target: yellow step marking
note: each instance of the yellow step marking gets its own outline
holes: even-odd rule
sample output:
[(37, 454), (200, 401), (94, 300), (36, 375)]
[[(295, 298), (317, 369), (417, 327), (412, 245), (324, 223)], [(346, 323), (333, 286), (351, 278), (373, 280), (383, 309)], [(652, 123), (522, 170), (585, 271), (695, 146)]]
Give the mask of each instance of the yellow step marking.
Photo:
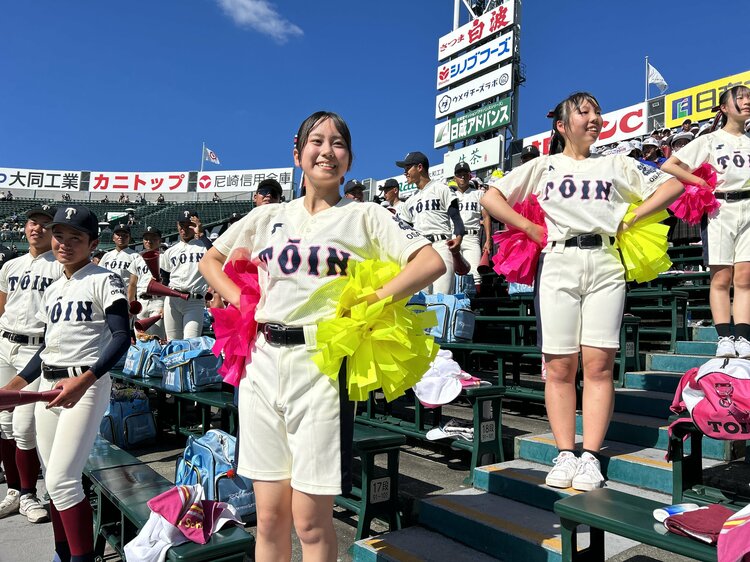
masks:
[(365, 541), (365, 545), (373, 549), (379, 554), (392, 557), (403, 562), (422, 562), (426, 559), (415, 556), (379, 538), (378, 538)]

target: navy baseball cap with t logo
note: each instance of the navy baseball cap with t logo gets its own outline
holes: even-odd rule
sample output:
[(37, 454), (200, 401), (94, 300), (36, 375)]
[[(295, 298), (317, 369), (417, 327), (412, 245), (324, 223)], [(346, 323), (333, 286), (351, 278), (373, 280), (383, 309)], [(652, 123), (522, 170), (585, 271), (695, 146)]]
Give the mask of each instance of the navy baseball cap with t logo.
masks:
[(88, 234), (92, 240), (99, 238), (99, 229), (98, 220), (95, 214), (85, 206), (71, 205), (58, 207), (53, 218), (52, 222), (46, 225), (46, 228), (51, 228), (57, 225), (66, 226)]
[(31, 209), (26, 212), (26, 217), (30, 218), (34, 215), (44, 215), (53, 220), (57, 207), (45, 204), (44, 204), (39, 206), (38, 206)]
[(192, 216), (198, 216), (197, 211), (191, 208), (181, 208), (178, 214), (177, 221), (180, 222), (192, 222), (191, 219)]

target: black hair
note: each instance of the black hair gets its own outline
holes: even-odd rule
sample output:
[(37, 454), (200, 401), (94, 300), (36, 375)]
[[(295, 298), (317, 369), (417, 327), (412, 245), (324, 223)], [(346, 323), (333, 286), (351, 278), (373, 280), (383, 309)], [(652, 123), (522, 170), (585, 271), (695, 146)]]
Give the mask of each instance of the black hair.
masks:
[(553, 133), (549, 153), (550, 155), (562, 152), (565, 146), (565, 140), (561, 133), (557, 130), (556, 124), (559, 120), (567, 125), (569, 122), (571, 110), (578, 109), (585, 101), (594, 104), (597, 108), (601, 108), (600, 104), (593, 95), (587, 92), (577, 92), (572, 94), (558, 104), (552, 112), (552, 131)]
[(713, 132), (719, 128), (723, 127), (727, 122), (727, 115), (722, 111), (721, 106), (729, 103), (730, 99), (734, 103), (737, 110), (739, 113), (739, 107), (736, 100), (739, 93), (744, 89), (746, 94), (750, 94), (750, 88), (744, 84), (740, 84), (727, 89), (720, 95), (718, 104), (716, 108), (716, 113), (710, 132)]
[(300, 126), (297, 134), (295, 137), (295, 148), (300, 155), (308, 140), (311, 131), (319, 124), (327, 119), (331, 119), (338, 132), (341, 134), (349, 152), (349, 169), (354, 158), (352, 147), (351, 134), (347, 124), (341, 116), (334, 112), (322, 111), (317, 111), (305, 119)]

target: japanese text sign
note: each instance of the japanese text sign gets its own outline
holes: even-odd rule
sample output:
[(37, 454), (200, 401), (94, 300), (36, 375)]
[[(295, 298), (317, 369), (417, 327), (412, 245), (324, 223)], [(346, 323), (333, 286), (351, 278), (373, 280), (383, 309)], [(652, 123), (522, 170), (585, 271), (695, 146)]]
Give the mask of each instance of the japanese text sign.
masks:
[(712, 108), (719, 104), (719, 98), (723, 92), (732, 87), (742, 84), (750, 86), (750, 70), (742, 73), (723, 78), (696, 86), (667, 95), (665, 99), (666, 126), (671, 128), (681, 125), (684, 120), (689, 118), (693, 121), (699, 121), (713, 117)]
[(507, 125), (510, 121), (511, 109), (510, 98), (506, 97), (498, 101), (484, 106), (477, 110), (469, 112), (461, 116), (440, 123), (435, 126), (434, 148), (439, 148)]
[(440, 38), (438, 48), (438, 61), (442, 60), (460, 51), (469, 48), (477, 42), (490, 37), (500, 32), (514, 23), (514, 1), (510, 0), (491, 11), (477, 18)]
[(188, 186), (188, 172), (114, 172), (92, 171), (90, 175), (89, 186), (89, 191), (96, 192), (141, 192), (150, 193), (154, 192), (167, 193), (180, 193), (187, 192)]
[(278, 181), (284, 191), (292, 190), (293, 168), (281, 168), (250, 170), (240, 170), (198, 173), (196, 191), (217, 192), (250, 191), (254, 191), (259, 183), (266, 179), (274, 179)]
[(452, 175), (456, 165), (461, 162), (467, 162), (473, 172), (495, 166), (501, 163), (503, 142), (501, 137), (496, 137), (485, 141), (478, 143), (453, 151), (446, 153), (444, 157), (444, 168), (447, 174)]
[(55, 191), (76, 191), (80, 190), (80, 183), (81, 173), (77, 171), (45, 170), (6, 168), (0, 168), (0, 189), (25, 189)]
[(507, 65), (494, 71), (480, 76), (462, 85), (436, 96), (435, 118), (445, 117), (467, 107), (477, 104), (492, 97), (497, 96), (508, 91), (512, 88), (512, 65)]
[(454, 60), (448, 61), (439, 67), (437, 73), (437, 89), (439, 90), (480, 72), (489, 70), (512, 57), (513, 51), (513, 31), (504, 35), (485, 44)]

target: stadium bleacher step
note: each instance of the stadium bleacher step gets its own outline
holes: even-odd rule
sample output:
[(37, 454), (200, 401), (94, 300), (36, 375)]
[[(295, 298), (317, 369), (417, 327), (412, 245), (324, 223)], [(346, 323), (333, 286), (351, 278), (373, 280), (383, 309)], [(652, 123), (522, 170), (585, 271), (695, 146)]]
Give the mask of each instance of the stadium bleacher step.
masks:
[[(562, 489), (545, 486), (545, 478), (551, 467), (542, 464), (521, 459), (516, 460), (479, 467), (475, 470), (474, 479), (474, 487), (522, 503), (550, 511), (552, 511), (554, 502), (563, 498), (580, 493), (572, 488)], [(649, 490), (640, 489), (620, 482), (610, 481), (606, 486), (626, 493), (638, 495), (669, 504), (671, 499), (669, 495)]]
[(712, 325), (707, 327), (693, 327), (693, 334), (692, 341), (716, 342), (718, 338), (718, 335), (715, 328)]
[(668, 353), (649, 353), (646, 358), (646, 369), (649, 370), (683, 373), (690, 369), (703, 365), (709, 359), (704, 355), (687, 355), (683, 354), (679, 355)]
[(680, 341), (676, 342), (676, 353), (697, 356), (706, 356), (710, 357), (715, 355), (716, 351), (716, 340), (712, 341)]
[[(608, 479), (638, 487), (671, 494), (672, 486), (671, 464), (664, 459), (665, 451), (651, 448), (640, 448), (639, 446), (612, 441), (605, 441), (602, 451), (602, 470)], [(550, 466), (557, 453), (553, 437), (551, 433), (542, 435), (516, 438), (516, 457)], [(703, 457), (703, 468), (715, 466), (721, 462), (713, 459)], [(583, 437), (577, 434), (576, 441), (580, 446)]]
[(666, 371), (659, 371), (653, 370), (651, 371), (635, 371), (626, 373), (624, 384), (626, 388), (657, 391), (660, 392), (673, 393), (676, 389), (683, 373), (678, 373)]
[(669, 408), (673, 400), (674, 392), (659, 392), (650, 390), (646, 390), (627, 388), (617, 388), (615, 391), (615, 412), (629, 413), (653, 417), (666, 420), (671, 413)]
[[(559, 518), (553, 512), (533, 507), (477, 489), (467, 489), (425, 500), (420, 503), (420, 524), (454, 540), (462, 542), (490, 556), (511, 561), (537, 562), (561, 561), (561, 543)], [(608, 535), (606, 543), (608, 558), (635, 545), (633, 541)], [(579, 546), (585, 547), (588, 542), (588, 534), (579, 537)]]
[(419, 561), (456, 562), (462, 560), (471, 560), (475, 562), (489, 562), (499, 560), (494, 556), (489, 556), (451, 539), (422, 527), (417, 526), (398, 531), (392, 532), (358, 541), (353, 545), (351, 554), (354, 562), (414, 562)]

